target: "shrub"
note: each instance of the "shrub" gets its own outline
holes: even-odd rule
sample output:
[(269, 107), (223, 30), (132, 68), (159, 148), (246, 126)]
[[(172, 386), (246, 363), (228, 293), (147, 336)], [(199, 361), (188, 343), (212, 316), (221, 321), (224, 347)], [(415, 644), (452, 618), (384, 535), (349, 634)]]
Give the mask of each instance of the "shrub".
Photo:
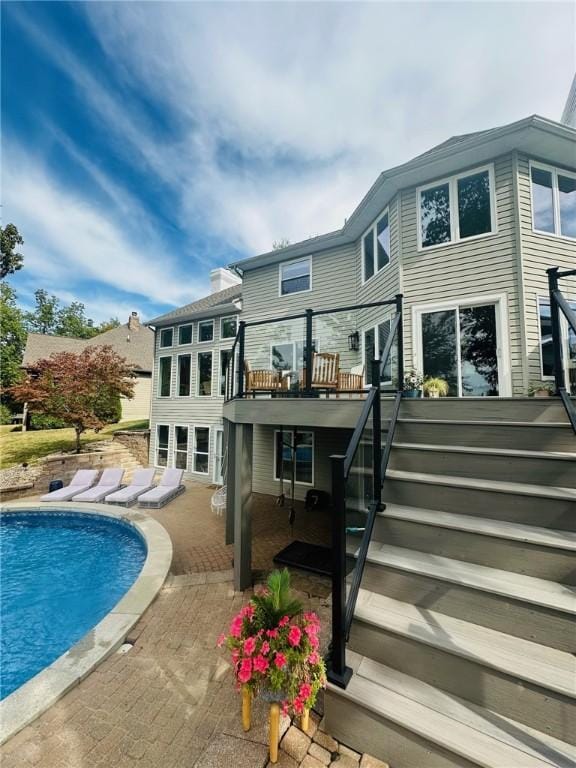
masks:
[(11, 410), (5, 403), (0, 403), (0, 425), (11, 424), (13, 415)]
[(41, 414), (31, 414), (30, 427), (33, 430), (45, 430), (65, 428), (65, 427), (70, 426), (60, 419), (52, 416)]

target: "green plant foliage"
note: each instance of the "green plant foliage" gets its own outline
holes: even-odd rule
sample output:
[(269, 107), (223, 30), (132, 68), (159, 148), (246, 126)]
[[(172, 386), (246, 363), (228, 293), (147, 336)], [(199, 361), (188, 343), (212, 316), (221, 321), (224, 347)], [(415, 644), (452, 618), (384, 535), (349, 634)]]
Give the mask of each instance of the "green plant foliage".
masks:
[(10, 408), (4, 403), (0, 403), (0, 425), (6, 425), (12, 423), (12, 412)]
[(49, 415), (39, 414), (32, 414), (30, 420), (30, 428), (33, 430), (43, 430), (60, 429), (69, 426), (66, 422), (61, 419)]
[(253, 601), (256, 612), (256, 621), (259, 627), (266, 629), (273, 629), (284, 616), (292, 617), (302, 612), (302, 606), (301, 602), (291, 597), (290, 576), (289, 570), (286, 568), (282, 570), (275, 570), (269, 576), (267, 582), (267, 589), (261, 593), (254, 596)]

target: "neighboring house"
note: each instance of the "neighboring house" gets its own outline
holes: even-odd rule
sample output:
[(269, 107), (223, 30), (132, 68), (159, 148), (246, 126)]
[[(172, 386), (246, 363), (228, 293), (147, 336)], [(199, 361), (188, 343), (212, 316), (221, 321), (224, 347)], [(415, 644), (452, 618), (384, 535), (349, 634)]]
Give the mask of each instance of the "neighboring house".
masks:
[(155, 467), (176, 467), (185, 469), (188, 476), (203, 482), (221, 484), (224, 447), (222, 411), (224, 399), (224, 375), (229, 353), (237, 334), (238, 315), (241, 307), (241, 286), (237, 277), (223, 268), (211, 272), (212, 294), (152, 320), (148, 323), (155, 331), (155, 356), (152, 392), (150, 462)]
[(78, 353), (88, 347), (107, 345), (111, 346), (115, 352), (127, 360), (135, 377), (134, 397), (130, 399), (122, 398), (122, 421), (147, 420), (150, 416), (151, 382), (153, 364), (154, 334), (149, 328), (141, 324), (137, 313), (133, 311), (127, 323), (102, 333), (88, 340), (34, 333), (28, 333), (22, 366), (27, 369), (38, 360), (59, 352), (73, 352)]

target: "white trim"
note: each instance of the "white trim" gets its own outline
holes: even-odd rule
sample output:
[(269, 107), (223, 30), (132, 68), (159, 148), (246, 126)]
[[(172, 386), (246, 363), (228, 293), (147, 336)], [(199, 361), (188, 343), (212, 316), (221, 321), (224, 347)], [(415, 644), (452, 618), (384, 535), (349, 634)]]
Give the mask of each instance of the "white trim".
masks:
[[(156, 423), (153, 459), (153, 466), (158, 469), (170, 468), (170, 448), (171, 426), (170, 424), (162, 423)], [(166, 449), (166, 465), (162, 465), (157, 462), (158, 456), (159, 445), (158, 432), (160, 427), (167, 427), (168, 431), (168, 441)]]
[[(496, 397), (512, 397), (511, 364), (510, 353), (507, 293), (478, 295), (423, 304), (416, 304), (412, 306), (413, 367), (423, 373), (423, 353), (421, 341), (421, 315), (425, 313), (444, 310), (456, 310), (462, 307), (478, 306), (488, 304), (496, 304), (496, 320), (498, 377), (499, 393)], [(460, 398), (461, 382), (460, 367), (458, 370), (458, 389)], [(459, 337), (459, 327), (456, 333)]]
[[(191, 352), (186, 352), (177, 354), (176, 367), (176, 379), (175, 398), (183, 398), (190, 397), (192, 392), (192, 358), (193, 356)], [(189, 388), (188, 393), (184, 395), (180, 395), (180, 369), (179, 360), (183, 357), (190, 357), (190, 365)]]
[[(168, 349), (172, 349), (174, 346), (174, 326), (168, 327), (159, 329), (159, 337), (158, 348), (159, 350)], [(162, 345), (162, 334), (167, 331), (172, 331), (172, 343), (169, 345)]]
[[(536, 234), (563, 240), (570, 242), (574, 242), (576, 238), (570, 235), (562, 234), (561, 229), (558, 175), (576, 180), (576, 172), (569, 171), (556, 166), (552, 166), (530, 159), (529, 162), (529, 180), (531, 211), (531, 217), (532, 231)], [(532, 182), (532, 167), (551, 173), (552, 185), (552, 196), (554, 232), (549, 232), (544, 230), (540, 230), (535, 227)]]
[(187, 430), (186, 451), (186, 467), (184, 468), (184, 472), (188, 472), (190, 457), (190, 434), (191, 428), (189, 424), (177, 424), (179, 423), (173, 425), (172, 457), (172, 468), (176, 468), (176, 453), (182, 453), (183, 451), (177, 450), (177, 443), (176, 434), (177, 428), (183, 428)]
[[(494, 163), (476, 167), (420, 186), (416, 188), (417, 251), (424, 252), (493, 236), (498, 233), (498, 225), (496, 205), (496, 195)], [(458, 193), (457, 184), (460, 179), (481, 173), (487, 171), (489, 176), (489, 188), (491, 223), (491, 231), (460, 239), (458, 208)], [(422, 241), (421, 214), (421, 192), (443, 185), (448, 185), (451, 239), (445, 242), (429, 246), (423, 246)]]
[(218, 347), (218, 375), (217, 379), (218, 381), (217, 392), (216, 396), (222, 398), (226, 397), (226, 393), (222, 394), (220, 384), (221, 386), (221, 381), (224, 374), (221, 353), (224, 352), (231, 352), (233, 347)]
[[(375, 277), (383, 272), (392, 264), (392, 256), (390, 252), (387, 264), (377, 270), (378, 256), (378, 250), (377, 227), (381, 220), (386, 216), (388, 217), (388, 227), (390, 231), (390, 243), (391, 241), (391, 224), (390, 219), (389, 206), (387, 206), (380, 215), (365, 231), (360, 238), (361, 248), (361, 276), (362, 286), (372, 281)], [(372, 230), (373, 248), (373, 263), (374, 273), (368, 278), (366, 278), (365, 269), (365, 256), (364, 252), (365, 248), (364, 243), (365, 238)]]
[[(178, 334), (177, 346), (188, 346), (192, 345), (194, 340), (193, 337), (194, 324), (191, 321), (190, 323), (185, 323), (177, 327)], [(191, 331), (191, 338), (190, 342), (180, 342), (180, 329), (190, 327)]]
[[(196, 369), (197, 373), (196, 378), (195, 397), (213, 397), (214, 381), (214, 350), (212, 349), (210, 350), (201, 350), (196, 352), (197, 360), (197, 364)], [(211, 386), (209, 395), (201, 394), (200, 391), (200, 387), (201, 381), (200, 374), (199, 355), (211, 355), (211, 377), (210, 382)]]
[[(377, 351), (378, 335), (378, 326), (384, 323), (388, 323), (389, 333), (391, 328), (392, 322), (392, 318), (385, 318), (378, 321), (361, 327), (360, 331), (361, 335), (362, 358), (362, 362), (364, 369), (364, 387), (369, 388), (370, 386), (367, 382), (367, 378), (368, 372), (373, 361), (367, 361), (366, 356), (365, 333), (370, 330), (374, 331), (375, 355)], [(381, 381), (380, 386), (386, 386), (392, 384), (392, 379), (389, 380)]]
[[(215, 326), (214, 319), (208, 319), (204, 320), (199, 320), (197, 323), (197, 345), (206, 344), (211, 344), (215, 343)], [(212, 339), (202, 341), (200, 337), (200, 325), (207, 325), (212, 324)]]
[[(172, 377), (173, 369), (173, 362), (174, 358), (172, 354), (162, 355), (158, 356), (158, 367), (157, 390), (157, 397), (163, 399), (169, 399), (173, 397), (172, 393), (173, 375)], [(161, 395), (161, 371), (162, 367), (161, 360), (166, 359), (170, 360), (170, 391), (168, 395)]]
[[(234, 340), (237, 334), (238, 330), (238, 314), (233, 314), (235, 315), (230, 315), (220, 318), (220, 341)], [(223, 322), (227, 320), (231, 320), (235, 320), (236, 324), (236, 333), (232, 336), (228, 336), (224, 337), (222, 332), (222, 328)]]
[[(282, 298), (311, 292), (313, 287), (312, 278), (312, 255), (306, 256), (278, 263), (278, 296)], [(284, 294), (282, 291), (282, 273), (283, 267), (296, 263), (304, 262), (308, 260), (309, 266), (309, 288), (302, 290)]]
[[(194, 424), (192, 428), (194, 433), (192, 455), (190, 467), (190, 472), (205, 477), (210, 475), (210, 459), (211, 437), (212, 425), (206, 424)], [(197, 452), (197, 434), (196, 436), (197, 429), (208, 429), (208, 452)], [(203, 456), (206, 455), (208, 460), (208, 467), (206, 472), (201, 472), (195, 469), (195, 458), (197, 453)]]
[[(315, 434), (313, 429), (298, 429), (297, 432), (312, 435), (312, 479), (310, 483), (302, 481), (295, 480), (295, 484), (308, 487), (313, 487), (315, 478)], [(273, 431), (273, 468), (272, 477), (274, 481), (279, 482), (281, 477), (276, 476), (277, 456), (277, 436), (281, 430), (275, 429)], [(290, 433), (292, 437), (292, 445), (294, 438), (294, 429), (289, 429), (285, 430), (282, 430), (284, 434)], [(291, 481), (284, 477), (284, 483)]]
[(219, 456), (217, 452), (218, 436), (220, 433), (222, 437), (222, 461), (224, 458), (224, 427), (220, 425), (216, 425), (214, 429), (213, 462), (212, 473), (213, 482), (219, 485), (223, 485), (224, 472), (222, 472), (217, 478), (218, 462)]

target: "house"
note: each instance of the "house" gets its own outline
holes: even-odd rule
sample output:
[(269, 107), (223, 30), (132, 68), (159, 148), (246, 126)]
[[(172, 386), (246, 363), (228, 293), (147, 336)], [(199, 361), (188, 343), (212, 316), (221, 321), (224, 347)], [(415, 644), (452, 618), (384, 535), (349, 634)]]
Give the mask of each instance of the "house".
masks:
[[(341, 229), (232, 264), (243, 280), (239, 333), (232, 348), (223, 413), (227, 437), (227, 542), (234, 544), (235, 589), (252, 585), (250, 500), (253, 492), (277, 495), (289, 476), (298, 499), (314, 488), (331, 494), (332, 636), (325, 714), (328, 731), (349, 746), (375, 755), (395, 766), (566, 766), (576, 764), (575, 703), (573, 560), (576, 520), (576, 129), (535, 115), (511, 124), (451, 138), (414, 159), (381, 174)], [(404, 374), (413, 368), (423, 376), (442, 378), (448, 385), (448, 398), (401, 398)], [(550, 381), (559, 397), (528, 398), (534, 381)]]
[(149, 328), (141, 323), (137, 313), (133, 311), (126, 323), (102, 333), (88, 340), (44, 334), (30, 333), (28, 335), (22, 363), (23, 368), (29, 368), (38, 360), (60, 352), (73, 352), (78, 353), (88, 347), (108, 345), (117, 353), (128, 361), (135, 378), (134, 396), (131, 400), (122, 398), (122, 421), (145, 420), (150, 418), (151, 382), (153, 363), (154, 335)]
[(201, 299), (151, 320), (147, 323), (154, 331), (154, 372), (152, 389), (150, 463), (157, 467), (177, 467), (186, 470), (186, 476), (202, 482), (222, 484), (222, 467), (224, 456), (224, 441), (222, 411), (224, 400), (225, 371), (231, 347), (237, 335), (238, 319), (241, 307), (241, 286), (238, 277), (223, 268), (211, 271), (211, 294)]

